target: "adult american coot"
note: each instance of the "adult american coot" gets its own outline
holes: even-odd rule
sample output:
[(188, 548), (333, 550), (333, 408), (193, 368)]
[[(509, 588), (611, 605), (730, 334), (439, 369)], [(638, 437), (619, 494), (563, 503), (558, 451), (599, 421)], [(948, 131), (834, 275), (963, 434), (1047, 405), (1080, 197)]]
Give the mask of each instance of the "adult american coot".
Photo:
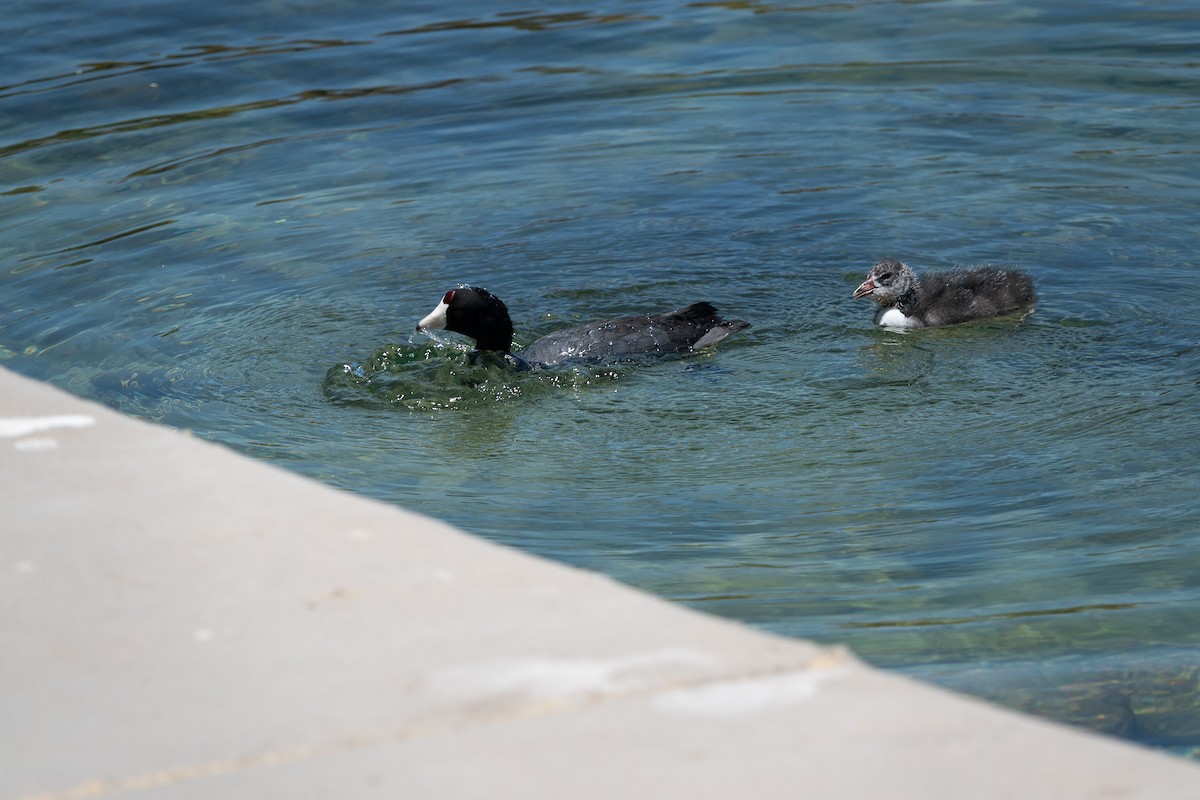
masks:
[(694, 351), (714, 345), (726, 337), (750, 326), (744, 321), (723, 321), (711, 303), (699, 302), (668, 314), (633, 316), (594, 322), (556, 331), (533, 342), (518, 355), (511, 354), (513, 326), (506, 306), (500, 299), (482, 288), (465, 286), (447, 292), (431, 313), (416, 325), (417, 332), (444, 329), (462, 334), (475, 340), (476, 351), (471, 355), (472, 362), (483, 352), (494, 352), (520, 368), (538, 368), (556, 366), (568, 361), (607, 360), (633, 356)]
[(876, 314), (876, 322), (881, 326), (911, 328), (947, 325), (1002, 316), (1027, 308), (1036, 300), (1032, 279), (1021, 271), (984, 267), (927, 274), (918, 278), (907, 265), (895, 259), (887, 258), (873, 265), (864, 280), (852, 294), (852, 299), (869, 296), (881, 307)]

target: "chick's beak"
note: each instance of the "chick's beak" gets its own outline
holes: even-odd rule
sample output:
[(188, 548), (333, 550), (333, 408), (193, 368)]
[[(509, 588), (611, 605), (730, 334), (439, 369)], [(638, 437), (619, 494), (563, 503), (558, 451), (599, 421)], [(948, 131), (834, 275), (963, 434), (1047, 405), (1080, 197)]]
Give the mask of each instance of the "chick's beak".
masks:
[(876, 288), (873, 278), (868, 277), (863, 283), (859, 285), (852, 295), (852, 299), (856, 299), (865, 296), (871, 295)]

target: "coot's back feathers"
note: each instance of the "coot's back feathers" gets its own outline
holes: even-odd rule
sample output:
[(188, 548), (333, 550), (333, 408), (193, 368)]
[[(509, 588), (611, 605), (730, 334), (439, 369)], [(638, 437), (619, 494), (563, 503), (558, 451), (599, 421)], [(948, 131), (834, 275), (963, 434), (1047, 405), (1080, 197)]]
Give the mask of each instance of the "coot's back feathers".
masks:
[[(710, 347), (731, 334), (749, 327), (749, 322), (722, 320), (714, 306), (706, 302), (698, 302), (668, 314), (631, 316), (595, 322), (555, 331), (535, 341), (519, 355), (533, 367), (555, 366), (573, 360), (606, 360), (643, 355), (685, 352)], [(512, 346), (512, 324), (503, 302), (482, 288), (463, 287), (446, 293), (441, 303), (416, 326), (418, 330), (443, 328), (475, 338), (478, 350), (508, 353)]]
[(585, 324), (553, 332), (532, 343), (521, 353), (526, 359), (544, 365), (554, 365), (573, 360), (589, 360), (638, 355), (684, 352), (713, 345), (730, 334), (748, 327), (748, 322), (724, 322), (710, 303), (700, 302), (663, 315), (632, 316)]
[(955, 270), (924, 275), (918, 278), (907, 265), (894, 259), (885, 259), (872, 266), (865, 281), (852, 293), (853, 298), (869, 296), (881, 306), (875, 320), (881, 325), (900, 327), (921, 327), (946, 325), (1005, 316), (1027, 308), (1035, 301), (1035, 293), (1032, 279), (1022, 271), (987, 267)]

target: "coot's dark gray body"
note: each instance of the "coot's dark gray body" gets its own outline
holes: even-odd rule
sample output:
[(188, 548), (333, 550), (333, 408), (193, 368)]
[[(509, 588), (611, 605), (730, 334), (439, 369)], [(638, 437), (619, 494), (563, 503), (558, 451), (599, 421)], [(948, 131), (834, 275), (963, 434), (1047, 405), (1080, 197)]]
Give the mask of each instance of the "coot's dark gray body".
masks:
[[(632, 316), (590, 323), (556, 331), (535, 341), (513, 359), (531, 368), (551, 367), (572, 361), (601, 361), (648, 355), (686, 352), (712, 346), (726, 337), (750, 326), (744, 321), (723, 321), (711, 303), (699, 302), (668, 314)], [(474, 338), (478, 351), (491, 351), (509, 354), (512, 346), (512, 324), (505, 304), (482, 288), (463, 287), (448, 292), (434, 310), (417, 325), (417, 330), (444, 328)]]
[(954, 324), (1009, 315), (1027, 308), (1036, 300), (1032, 279), (1022, 271), (984, 267), (927, 274), (918, 278), (907, 265), (894, 259), (885, 259), (872, 266), (865, 281), (853, 292), (852, 298), (870, 296), (880, 305), (875, 319), (878, 324), (891, 327), (927, 327)]

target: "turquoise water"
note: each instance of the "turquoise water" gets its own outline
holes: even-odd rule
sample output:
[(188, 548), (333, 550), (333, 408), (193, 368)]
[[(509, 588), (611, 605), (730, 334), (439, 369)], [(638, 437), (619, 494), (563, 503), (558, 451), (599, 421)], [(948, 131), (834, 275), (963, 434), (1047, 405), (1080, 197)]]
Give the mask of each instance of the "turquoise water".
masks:
[[(1200, 8), (1189, 2), (862, 2), (805, 4), (632, 2), (505, 8), (488, 3), (106, 2), (16, 2), (6, 6), (0, 111), (0, 362), (142, 418), (170, 424), (332, 484), (445, 519), (494, 540), (605, 573), (687, 605), (785, 634), (848, 643), (871, 662), (1027, 710), (1193, 756), (1200, 752), (1200, 292), (1196, 284), (1200, 212)], [(509, 303), (521, 343), (568, 323), (708, 301), (755, 326), (714, 351), (686, 358), (519, 375), (467, 366), (460, 338), (416, 336), (411, 329), (449, 287), (483, 284)], [(1041, 300), (1028, 319), (903, 334), (872, 329), (869, 303), (848, 298), (872, 262), (888, 254), (924, 269), (983, 262), (1022, 266), (1036, 278)]]

